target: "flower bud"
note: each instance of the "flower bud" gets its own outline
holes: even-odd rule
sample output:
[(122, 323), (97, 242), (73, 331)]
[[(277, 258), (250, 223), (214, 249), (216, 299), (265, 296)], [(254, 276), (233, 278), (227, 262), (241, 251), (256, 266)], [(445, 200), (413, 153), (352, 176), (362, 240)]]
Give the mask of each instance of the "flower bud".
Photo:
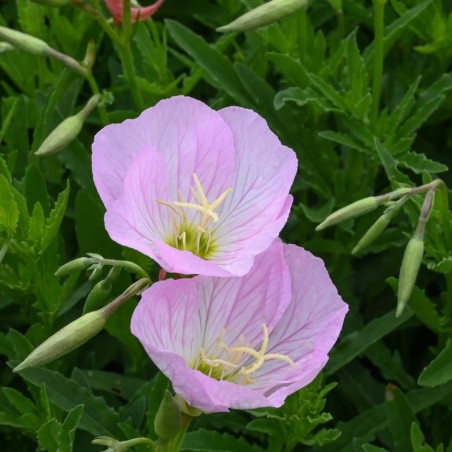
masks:
[(36, 55), (46, 55), (50, 49), (47, 43), (37, 38), (27, 34), (6, 27), (0, 26), (0, 38), (10, 44), (16, 48), (27, 52)]
[(294, 13), (303, 8), (308, 4), (308, 0), (272, 0), (246, 13), (227, 25), (216, 29), (220, 32), (240, 32), (255, 29), (272, 23)]
[(95, 284), (88, 295), (83, 308), (83, 314), (93, 311), (100, 308), (104, 305), (111, 293), (112, 287), (111, 283), (107, 278)]
[(12, 45), (6, 42), (0, 42), (0, 53), (8, 52), (15, 49)]
[(46, 156), (54, 154), (62, 149), (75, 139), (81, 130), (85, 119), (97, 104), (100, 99), (100, 95), (98, 94), (91, 98), (85, 107), (78, 113), (63, 120), (50, 134), (44, 141), (35, 153), (38, 156)]
[(42, 365), (51, 362), (60, 357), (79, 347), (101, 331), (105, 325), (108, 318), (102, 311), (95, 311), (84, 315), (67, 325), (49, 338), (31, 352), (29, 356), (12, 371), (18, 372), (24, 369)]
[(341, 222), (354, 217), (362, 215), (369, 212), (373, 210), (382, 204), (382, 200), (376, 197), (369, 197), (362, 199), (355, 202), (338, 210), (327, 217), (321, 224), (316, 227), (316, 231), (322, 230), (330, 226)]
[(352, 251), (352, 255), (356, 255), (362, 251), (381, 235), (389, 224), (393, 217), (397, 215), (400, 210), (402, 203), (395, 203), (386, 209), (382, 215), (377, 220), (368, 230), (363, 236), (355, 247)]
[(71, 3), (71, 1), (69, 0), (31, 0), (32, 2), (46, 6), (57, 7), (59, 7), (67, 5)]
[(154, 424), (154, 428), (159, 438), (165, 441), (173, 438), (180, 432), (182, 425), (182, 419), (181, 412), (169, 390), (166, 390), (163, 398), (155, 417)]
[(96, 56), (96, 51), (95, 44), (93, 40), (90, 40), (88, 43), (85, 55), (83, 62), (83, 65), (89, 69), (91, 69), (93, 66), (95, 62)]
[(56, 276), (59, 277), (65, 276), (73, 272), (80, 271), (84, 269), (93, 263), (93, 259), (84, 257), (78, 258), (65, 264), (58, 269), (55, 273)]
[(398, 300), (396, 313), (396, 317), (399, 317), (402, 313), (412, 293), (420, 266), (422, 261), (424, 250), (424, 241), (416, 236), (409, 241), (404, 254), (400, 271), (398, 290)]

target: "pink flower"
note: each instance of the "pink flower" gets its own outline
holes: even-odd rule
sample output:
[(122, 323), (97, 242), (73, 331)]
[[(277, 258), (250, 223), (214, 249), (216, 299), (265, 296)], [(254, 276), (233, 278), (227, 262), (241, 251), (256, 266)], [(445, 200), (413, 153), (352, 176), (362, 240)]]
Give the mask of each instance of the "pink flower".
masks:
[(311, 382), (327, 362), (329, 352), (339, 335), (348, 306), (342, 301), (321, 260), (296, 245), (284, 245), (277, 239), (268, 250), (257, 257), (252, 269), (245, 277), (225, 278), (198, 276), (191, 279), (169, 280), (156, 283), (144, 292), (132, 318), (131, 331), (141, 342), (151, 359), (172, 382), (174, 391), (190, 405), (205, 412), (223, 412), (231, 408), (248, 409), (266, 406), (278, 407), (282, 405), (286, 397)]
[(93, 147), (93, 166), (94, 180), (101, 198), (106, 208), (105, 225), (112, 239), (125, 246), (136, 249), (155, 260), (169, 272), (218, 276), (238, 276), (246, 274), (253, 265), (254, 257), (268, 248), (286, 222), (293, 199), (288, 193), (297, 169), (297, 162), (294, 152), (281, 144), (262, 118), (252, 111), (237, 107), (228, 107), (217, 112), (195, 99), (180, 96), (164, 100), (141, 114), (138, 118), (107, 126), (96, 135)]
[[(139, 17), (140, 22), (141, 21), (146, 19), (155, 13), (161, 7), (165, 0), (157, 0), (154, 4), (147, 6), (143, 7), (139, 6), (132, 6), (131, 11), (132, 22), (135, 23)], [(106, 5), (113, 17), (116, 23), (122, 23), (124, 0), (105, 0)], [(134, 2), (131, 3), (134, 5)]]

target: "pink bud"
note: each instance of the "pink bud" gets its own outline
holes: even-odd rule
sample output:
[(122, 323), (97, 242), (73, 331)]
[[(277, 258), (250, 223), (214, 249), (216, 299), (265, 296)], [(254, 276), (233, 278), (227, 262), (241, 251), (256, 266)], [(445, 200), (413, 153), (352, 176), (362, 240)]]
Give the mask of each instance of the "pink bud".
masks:
[[(134, 24), (138, 20), (142, 21), (153, 15), (163, 4), (164, 0), (157, 0), (154, 4), (147, 6), (143, 7), (139, 6), (132, 6), (131, 11), (131, 15), (132, 21)], [(106, 5), (113, 17), (116, 23), (122, 23), (123, 12), (124, 0), (105, 0)]]

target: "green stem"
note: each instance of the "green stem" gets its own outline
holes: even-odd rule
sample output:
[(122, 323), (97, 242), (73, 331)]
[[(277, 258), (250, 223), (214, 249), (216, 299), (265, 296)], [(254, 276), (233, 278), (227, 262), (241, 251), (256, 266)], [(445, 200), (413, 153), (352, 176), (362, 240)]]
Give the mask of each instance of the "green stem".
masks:
[[(92, 73), (91, 69), (89, 69), (86, 75), (86, 79), (91, 88), (93, 94), (100, 94), (100, 91), (96, 81)], [(102, 123), (104, 126), (109, 124), (109, 121), (108, 116), (105, 107), (98, 105), (98, 109), (99, 113)]]
[(94, 261), (104, 265), (108, 265), (116, 267), (120, 267), (125, 269), (143, 278), (150, 279), (150, 278), (146, 271), (141, 267), (133, 262), (127, 261), (108, 259), (101, 259)]
[(132, 95), (137, 108), (141, 111), (144, 109), (144, 105), (141, 93), (138, 87), (136, 75), (131, 53), (128, 45), (121, 43), (118, 47), (118, 49), (124, 72), (125, 72), (126, 78), (129, 84)]
[(0, 250), (0, 265), (3, 260), (6, 254), (9, 247), (9, 241), (5, 241)]
[(178, 434), (172, 439), (165, 444), (165, 452), (179, 452), (182, 445), (189, 426), (193, 418), (183, 413), (182, 418), (182, 427)]
[(446, 280), (446, 288), (447, 288), (445, 296), (445, 300), (444, 315), (449, 321), (449, 325), (452, 325), (452, 273), (449, 273), (444, 275)]
[(373, 127), (375, 128), (377, 119), (378, 117), (382, 78), (383, 73), (384, 55), (384, 9), (386, 0), (373, 0), (374, 10), (374, 57), (373, 78), (372, 99), (371, 122)]

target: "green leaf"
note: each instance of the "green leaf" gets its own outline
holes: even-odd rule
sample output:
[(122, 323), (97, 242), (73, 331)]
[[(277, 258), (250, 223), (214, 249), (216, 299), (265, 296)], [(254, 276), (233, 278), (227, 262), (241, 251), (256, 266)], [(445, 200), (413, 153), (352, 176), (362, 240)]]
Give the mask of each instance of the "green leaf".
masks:
[(416, 422), (412, 422), (411, 427), (410, 435), (413, 452), (434, 452), (434, 449), (429, 446), (425, 443), (425, 437), (418, 423)]
[(58, 372), (51, 371), (43, 368), (34, 368), (22, 371), (20, 374), (25, 380), (37, 386), (45, 384), (47, 389), (49, 400), (58, 407), (68, 412), (72, 410), (80, 404), (84, 404), (84, 410), (80, 424), (80, 428), (96, 436), (104, 435), (116, 437), (121, 437), (121, 430), (119, 427), (120, 420), (118, 414), (108, 405), (102, 397), (93, 396), (90, 391), (77, 385), (75, 382), (65, 377)]
[(419, 153), (407, 152), (399, 157), (399, 163), (409, 169), (418, 174), (422, 174), (425, 170), (431, 173), (439, 173), (443, 172), (448, 171), (448, 167), (445, 165), (427, 158), (425, 154)]
[(62, 425), (58, 440), (58, 447), (57, 452), (73, 452), (73, 447), (75, 432), (78, 427), (82, 417), (84, 409), (84, 405), (77, 405), (68, 413)]
[(68, 180), (64, 191), (60, 193), (54, 207), (50, 213), (50, 215), (46, 222), (44, 233), (41, 244), (41, 251), (47, 248), (53, 240), (57, 234), (66, 209), (69, 197), (70, 189), (69, 180)]
[(45, 220), (43, 208), (38, 201), (34, 206), (31, 217), (30, 216), (28, 235), (28, 241), (32, 244), (36, 251), (40, 250), (41, 241), (44, 235), (45, 225)]
[(395, 311), (392, 311), (380, 317), (373, 320), (359, 330), (352, 333), (344, 337), (335, 347), (330, 354), (330, 358), (325, 370), (325, 375), (330, 375), (344, 366), (354, 358), (362, 353), (371, 345), (375, 343), (388, 334), (407, 321), (413, 314), (412, 310), (406, 309), (400, 317), (395, 318)]
[(25, 196), (27, 200), (28, 209), (32, 210), (36, 204), (36, 203), (40, 203), (44, 214), (48, 216), (50, 208), (49, 198), (46, 186), (46, 182), (44, 177), (40, 170), (36, 166), (32, 165), (28, 168), (25, 179)]
[(166, 20), (165, 23), (171, 36), (182, 49), (183, 49), (195, 60), (196, 64), (203, 68), (212, 78), (216, 86), (224, 90), (237, 101), (243, 104), (249, 104), (248, 96), (243, 87), (231, 62), (220, 52), (207, 44), (202, 37), (194, 33), (188, 28), (178, 22), (171, 20)]
[(8, 236), (12, 236), (14, 233), (18, 222), (19, 216), (19, 211), (12, 188), (9, 182), (6, 177), (2, 174), (0, 177), (0, 231), (5, 230)]
[(396, 450), (404, 451), (408, 452), (412, 451), (410, 434), (411, 428), (411, 423), (416, 421), (410, 405), (404, 394), (396, 387), (391, 385), (387, 390), (390, 394), (390, 400), (385, 401), (386, 414), (388, 419), (388, 423), (392, 436)]
[(182, 451), (205, 452), (218, 451), (251, 452), (256, 452), (264, 450), (249, 443), (243, 438), (237, 438), (226, 433), (222, 433), (201, 429), (194, 432), (189, 432), (186, 436), (180, 450)]
[(24, 414), (37, 414), (35, 404), (21, 393), (12, 388), (5, 387), (0, 389), (8, 400), (16, 409), (19, 413)]
[(58, 443), (58, 438), (61, 429), (61, 425), (54, 417), (42, 425), (37, 432), (37, 437), (42, 450), (49, 451), (56, 451)]
[(432, 360), (428, 366), (424, 368), (418, 379), (418, 384), (422, 386), (433, 387), (449, 382), (452, 378), (452, 339), (449, 339), (446, 344), (443, 350), (439, 353), (437, 357)]

